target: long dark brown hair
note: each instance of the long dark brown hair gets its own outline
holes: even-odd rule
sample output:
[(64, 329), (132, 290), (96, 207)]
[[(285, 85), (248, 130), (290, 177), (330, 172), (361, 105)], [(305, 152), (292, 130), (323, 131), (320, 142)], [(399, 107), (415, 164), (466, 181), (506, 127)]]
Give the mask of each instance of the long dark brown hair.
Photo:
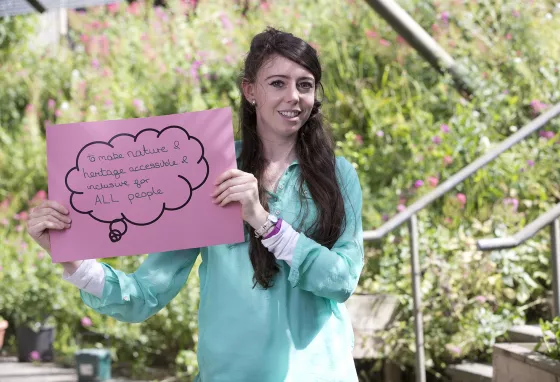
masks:
[[(301, 174), (299, 181), (299, 192), (305, 211), (300, 221), (304, 222), (308, 212), (307, 199), (304, 198), (304, 185), (306, 185), (317, 208), (317, 218), (305, 232), (307, 236), (330, 249), (339, 238), (346, 224), (343, 198), (336, 176), (336, 162), (332, 137), (325, 127), (320, 109), (321, 105), (316, 93), (314, 105), (309, 118), (298, 132), (295, 148)], [(315, 77), (316, 89), (321, 88), (321, 67), (316, 50), (303, 40), (291, 34), (268, 28), (253, 38), (240, 80), (240, 88), (243, 82), (256, 83), (257, 72), (268, 59), (275, 55), (283, 56), (307, 69)], [(246, 98), (242, 96), (240, 116), (239, 115), (242, 141), (242, 147), (239, 159), (240, 167), (243, 171), (251, 173), (257, 178), (259, 186), (259, 197), (262, 205), (267, 208), (266, 192), (262, 182), (267, 163), (264, 157), (262, 143), (257, 133), (257, 124), (255, 108)], [(254, 236), (254, 229), (249, 226), (250, 238), (250, 258), (254, 271), (254, 287), (258, 283), (265, 289), (272, 286), (274, 277), (279, 270), (275, 257)]]

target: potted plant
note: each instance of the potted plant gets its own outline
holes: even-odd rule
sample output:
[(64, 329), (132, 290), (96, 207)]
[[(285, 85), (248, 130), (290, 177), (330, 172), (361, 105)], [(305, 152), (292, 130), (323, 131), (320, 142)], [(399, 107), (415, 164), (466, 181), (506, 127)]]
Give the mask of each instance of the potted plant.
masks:
[(2, 349), (5, 335), (6, 330), (8, 327), (8, 321), (6, 320), (1, 316), (0, 317), (0, 350)]
[(537, 343), (530, 344), (524, 343), (506, 343), (494, 345), (493, 354), (493, 382), (552, 381), (560, 380), (560, 317), (556, 317), (551, 321), (543, 321), (542, 319), (540, 323), (543, 334), (542, 339)]
[(20, 362), (39, 361), (54, 361), (54, 356), (53, 346), (55, 338), (55, 322), (51, 314), (51, 307), (46, 298), (38, 298), (30, 293), (24, 293), (20, 302), (21, 308), (14, 312), (14, 317), (17, 349), (18, 353), (18, 359)]

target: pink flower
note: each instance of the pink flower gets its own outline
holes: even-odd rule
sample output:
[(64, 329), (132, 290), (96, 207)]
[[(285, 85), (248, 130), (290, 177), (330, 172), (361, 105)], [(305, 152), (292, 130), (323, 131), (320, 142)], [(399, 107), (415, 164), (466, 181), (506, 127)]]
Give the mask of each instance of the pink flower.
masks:
[(113, 4), (108, 4), (107, 7), (108, 11), (112, 14), (114, 14), (118, 12), (119, 10), (119, 3), (111, 3)]
[(396, 39), (396, 40), (399, 44), (403, 44), (403, 45), (407, 43), (405, 39), (402, 36), (398, 35)]
[(512, 35), (511, 33), (507, 33), (505, 36), (506, 41), (507, 40), (511, 40), (512, 39)]
[(45, 252), (43, 251), (39, 251), (37, 255), (37, 256), (39, 259), (43, 259), (45, 256)]
[(54, 110), (54, 109), (56, 105), (56, 104), (55, 100), (51, 99), (49, 99), (48, 102), (48, 109), (50, 110)]
[(453, 161), (453, 160), (451, 156), (445, 156), (443, 159), (445, 165), (449, 165), (454, 162)]
[(133, 104), (136, 109), (139, 113), (142, 113), (146, 111), (146, 108), (144, 103), (143, 100), (139, 99), (134, 99), (133, 102)]
[(457, 356), (460, 356), (462, 351), (460, 347), (456, 345), (450, 344), (446, 344), (445, 347), (450, 353), (452, 353)]
[(397, 210), (400, 212), (404, 211), (406, 208), (407, 207), (403, 204), (400, 204), (397, 206)]
[(93, 59), (91, 63), (91, 64), (94, 69), (98, 69), (100, 65), (98, 60), (97, 59)]
[(376, 136), (381, 137), (385, 136), (384, 135), (384, 132), (381, 130), (380, 130), (376, 132)]
[(465, 205), (467, 200), (466, 195), (462, 193), (458, 193), (456, 196), (457, 200), (462, 204), (463, 208), (464, 206)]
[(270, 5), (267, 1), (263, 1), (260, 3), (260, 7), (263, 12), (266, 13), (270, 11)]
[(447, 11), (443, 11), (440, 16), (440, 18), (444, 24), (448, 24), (449, 20), (449, 13)]
[(512, 16), (517, 18), (518, 17), (520, 16), (520, 12), (518, 10), (514, 9), (512, 12)]
[(356, 135), (355, 139), (358, 144), (361, 145), (363, 144), (363, 137), (360, 135)]
[(485, 296), (479, 295), (475, 297), (475, 300), (479, 303), (485, 303), (487, 300)]
[(113, 105), (113, 104), (112, 100), (108, 99), (105, 101), (105, 106), (109, 107)]
[(391, 45), (392, 44), (388, 41), (384, 39), (380, 39), (379, 42), (382, 45), (387, 47)]
[(424, 184), (423, 180), (416, 180), (414, 184), (415, 189), (416, 188), (419, 188), (423, 186)]
[(514, 198), (507, 198), (505, 199), (504, 200), (504, 205), (509, 206), (507, 205), (511, 205), (513, 207), (513, 211), (516, 212), (518, 208), (519, 203), (518, 199)]
[(437, 177), (431, 176), (429, 177), (428, 178), (428, 182), (431, 187), (436, 187), (438, 185), (439, 181), (439, 179)]
[(382, 216), (382, 220), (385, 222), (389, 220), (389, 216), (387, 214), (383, 214)]
[(369, 29), (365, 31), (366, 37), (370, 39), (375, 39), (377, 36), (377, 32), (371, 29)]
[(450, 130), (448, 125), (447, 124), (443, 124), (440, 126), (440, 130), (445, 133), (448, 133)]
[(35, 350), (36, 351), (32, 351), (29, 355), (30, 360), (35, 361), (41, 360), (40, 359), (40, 354), (39, 352)]
[(437, 145), (441, 144), (442, 140), (441, 137), (437, 136), (435, 136), (432, 138), (432, 142)]
[(534, 167), (535, 163), (533, 160), (527, 160), (527, 165), (530, 167)]
[(5, 226), (8, 226), (9, 225), (9, 221), (5, 218), (3, 220), (2, 218), (1, 224)]
[(0, 268), (0, 272), (3, 271), (3, 267), (1, 265)]
[(83, 33), (80, 37), (80, 41), (81, 39), (82, 43), (87, 44), (89, 42), (90, 38), (88, 35), (84, 34)]
[(540, 100), (533, 99), (530, 103), (530, 105), (532, 109), (534, 114), (538, 114), (545, 110), (549, 105), (546, 104), (539, 101)]
[(26, 112), (32, 112), (34, 108), (32, 104), (28, 104), (25, 109)]
[(86, 316), (81, 319), (81, 325), (85, 327), (89, 327), (92, 326), (92, 322), (90, 318)]
[(220, 19), (222, 23), (223, 28), (228, 31), (233, 29), (233, 25), (227, 16), (228, 15), (222, 14), (220, 17)]
[(139, 4), (138, 2), (134, 2), (130, 4), (127, 9), (127, 12), (132, 15), (138, 15), (139, 13)]
[(55, 112), (55, 116), (58, 117), (60, 117), (62, 115), (62, 111), (59, 109), (58, 108)]
[(553, 131), (540, 131), (539, 134), (539, 136), (546, 139), (550, 139), (554, 138), (554, 134), (555, 135)]

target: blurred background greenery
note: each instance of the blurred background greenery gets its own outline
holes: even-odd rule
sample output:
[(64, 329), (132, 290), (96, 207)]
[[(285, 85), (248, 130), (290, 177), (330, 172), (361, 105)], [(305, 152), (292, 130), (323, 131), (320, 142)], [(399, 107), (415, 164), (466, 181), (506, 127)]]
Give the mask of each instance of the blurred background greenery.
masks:
[[(374, 229), (560, 100), (560, 3), (550, 0), (404, 0), (398, 2), (467, 70), (476, 90), (473, 99), (467, 102), (454, 89), (450, 77), (440, 75), (362, 0), (272, 1), (168, 0), (165, 8), (150, 1), (126, 2), (90, 8), (86, 12), (70, 11), (68, 37), (57, 45), (37, 46), (37, 15), (29, 15), (0, 19), (0, 314), (16, 326), (47, 322), (57, 327), (55, 347), (59, 362), (71, 363), (78, 332), (88, 330), (111, 336), (115, 361), (142, 377), (148, 367), (164, 367), (187, 379), (196, 372), (198, 277), (195, 270), (181, 293), (164, 310), (140, 325), (125, 324), (96, 314), (81, 303), (76, 289), (61, 280), (61, 271), (27, 236), (24, 229), (29, 209), (47, 197), (45, 124), (142, 117), (230, 106), (236, 111), (241, 101), (236, 81), (252, 36), (270, 25), (296, 34), (319, 50), (324, 72), (324, 110), (337, 142), (337, 152), (351, 161), (358, 171), (364, 192), (363, 228)], [(476, 249), (476, 239), (512, 234), (560, 201), (559, 120), (511, 149), (419, 215), (420, 245), (427, 367), (438, 378), (447, 365), (464, 359), (489, 360), (491, 348), (513, 323), (532, 322), (551, 316), (547, 298), (551, 285), (548, 235), (544, 231), (516, 249), (482, 253)], [(388, 293), (398, 296), (401, 306), (394, 324), (382, 334), (386, 345), (381, 356), (408, 367), (415, 363), (408, 236), (404, 228), (387, 236), (382, 242), (367, 245), (367, 260), (358, 291), (362, 293)], [(109, 259), (110, 264), (127, 271), (135, 270), (143, 256)], [(13, 335), (3, 349), (14, 353)]]

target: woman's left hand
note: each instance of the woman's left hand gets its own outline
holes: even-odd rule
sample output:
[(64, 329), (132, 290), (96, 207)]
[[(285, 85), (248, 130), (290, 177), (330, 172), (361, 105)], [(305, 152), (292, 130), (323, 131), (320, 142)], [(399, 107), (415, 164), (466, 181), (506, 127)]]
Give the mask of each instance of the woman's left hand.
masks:
[(224, 206), (232, 202), (240, 202), (242, 207), (242, 218), (254, 228), (258, 229), (267, 221), (268, 213), (262, 206), (259, 199), (258, 188), (258, 184), (257, 180), (253, 174), (244, 172), (237, 169), (231, 169), (218, 176), (215, 183), (217, 187), (215, 191), (211, 194), (214, 203)]

